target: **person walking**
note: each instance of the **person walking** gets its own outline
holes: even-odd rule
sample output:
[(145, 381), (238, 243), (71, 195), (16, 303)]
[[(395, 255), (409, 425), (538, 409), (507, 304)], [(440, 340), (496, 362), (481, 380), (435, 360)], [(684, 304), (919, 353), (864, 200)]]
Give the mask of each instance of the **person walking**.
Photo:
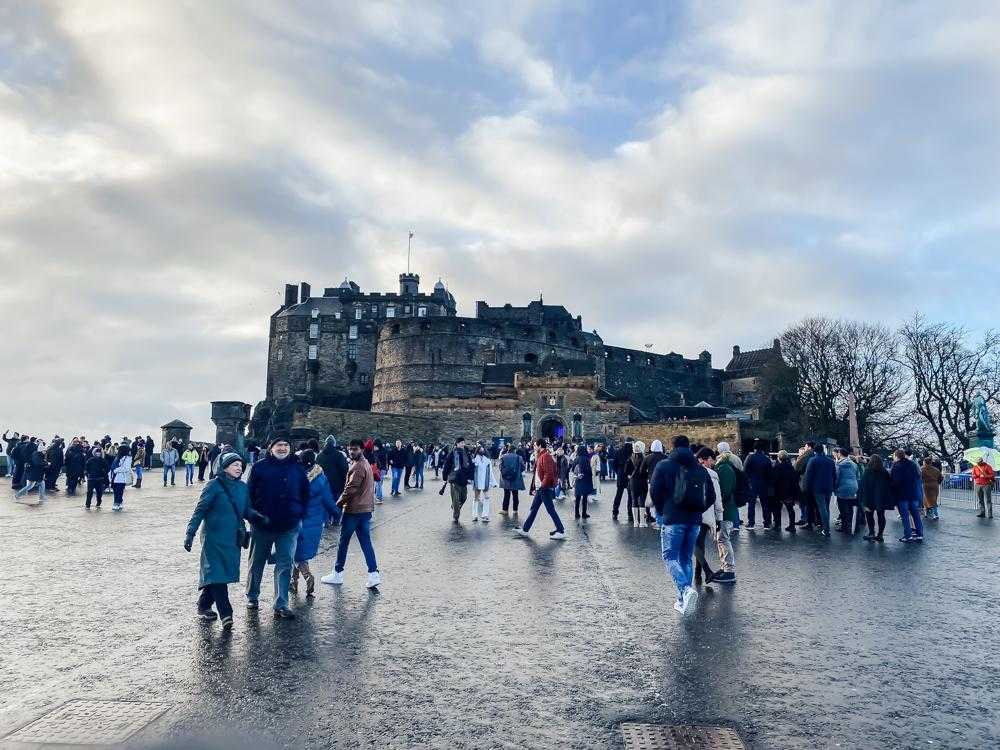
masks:
[[(233, 612), (228, 593), (228, 584), (240, 581), (241, 550), (249, 543), (249, 534), (243, 519), (264, 525), (269, 520), (255, 511), (250, 504), (248, 486), (241, 481), (244, 465), (243, 460), (235, 451), (221, 455), (219, 464), (220, 472), (203, 489), (187, 527), (183, 546), (186, 551), (191, 552), (195, 535), (201, 528), (201, 548), (200, 552), (198, 614), (203, 621), (214, 621), (218, 616), (224, 629), (231, 629), (233, 622)], [(213, 604), (218, 614), (212, 611)]]
[[(699, 585), (704, 581), (708, 585), (716, 580), (717, 573), (713, 572), (706, 556), (705, 545), (708, 534), (721, 528), (724, 518), (724, 509), (721, 488), (718, 474), (714, 469), (716, 454), (712, 449), (706, 446), (699, 449), (695, 456), (700, 464), (706, 469), (711, 480), (715, 496), (715, 502), (704, 511), (695, 544), (694, 555), (695, 564), (694, 573), (694, 585)], [(735, 583), (735, 575), (730, 576), (722, 576), (721, 582)]]
[(388, 452), (388, 463), (391, 470), (391, 497), (397, 497), (401, 494), (399, 490), (401, 478), (406, 467), (406, 453), (403, 447), (402, 441), (396, 440), (394, 447)]
[(77, 488), (85, 473), (85, 468), (87, 457), (82, 444), (79, 438), (73, 438), (65, 456), (66, 484), (66, 492), (68, 496), (75, 496)]
[(343, 514), (337, 555), (334, 567), (331, 573), (321, 578), (322, 583), (333, 585), (342, 585), (344, 581), (344, 571), (349, 544), (352, 537), (356, 535), (367, 565), (367, 588), (373, 589), (380, 585), (382, 581), (370, 535), (370, 523), (374, 508), (374, 479), (371, 465), (365, 457), (362, 440), (353, 439), (349, 446), (351, 464), (348, 472), (345, 486), (339, 502)]
[(544, 505), (556, 528), (549, 535), (551, 539), (562, 540), (566, 538), (564, 527), (554, 505), (555, 492), (560, 480), (557, 467), (554, 459), (548, 449), (547, 442), (543, 437), (536, 440), (535, 462), (538, 485), (527, 517), (522, 526), (515, 528), (515, 533), (521, 536), (527, 537), (540, 507)]
[(208, 445), (202, 445), (198, 451), (198, 459), (197, 463), (198, 473), (198, 482), (205, 482), (205, 473), (211, 462), (210, 455), (210, 450)]
[(904, 535), (898, 540), (904, 543), (923, 542), (923, 528), (921, 512), (923, 487), (918, 469), (913, 461), (909, 460), (903, 450), (897, 450), (894, 455), (894, 460), (890, 474), (894, 501), (904, 527)]
[(334, 507), (328, 518), (330, 526), (340, 524), (342, 513), (335, 503), (339, 499), (345, 485), (348, 468), (347, 458), (338, 445), (334, 435), (328, 435), (324, 443), (323, 450), (316, 456), (316, 463), (320, 465), (327, 480), (334, 503)]
[(424, 476), (427, 460), (427, 455), (421, 445), (418, 443), (414, 445), (413, 454), (414, 489), (424, 489)]
[(458, 523), (461, 510), (467, 500), (468, 484), (473, 477), (474, 469), (471, 458), (466, 450), (464, 437), (456, 439), (455, 447), (446, 459), (442, 475), (443, 481), (450, 485), (450, 491), (454, 524)]
[(632, 465), (630, 460), (633, 448), (632, 443), (627, 442), (615, 451), (614, 470), (616, 478), (616, 492), (612, 506), (612, 519), (617, 522), (623, 492), (627, 494), (626, 501), (631, 522), (631, 508), (632, 504), (629, 486)]
[(522, 456), (513, 446), (508, 444), (505, 448), (499, 462), (500, 486), (503, 490), (502, 508), (500, 513), (505, 516), (509, 515), (511, 500), (513, 504), (513, 514), (517, 516), (519, 504), (519, 492), (525, 490), (523, 474), (526, 469), (526, 464)]
[(87, 491), (85, 503), (85, 508), (90, 510), (92, 499), (96, 499), (96, 507), (100, 509), (103, 496), (107, 486), (107, 482), (110, 466), (105, 458), (101, 447), (97, 446), (93, 450), (85, 465), (85, 469), (87, 484)]
[(313, 596), (315, 588), (315, 578), (309, 567), (309, 561), (317, 555), (327, 515), (336, 517), (340, 515), (340, 511), (336, 506), (328, 480), (323, 469), (317, 462), (315, 452), (311, 450), (303, 450), (298, 455), (299, 460), (306, 473), (310, 489), (307, 506), (299, 530), (294, 556), (294, 566), (290, 588), (291, 593), (298, 594), (298, 582), (300, 575), (306, 582), (306, 597)]
[(118, 449), (117, 455), (109, 472), (109, 480), (113, 494), (113, 511), (121, 511), (123, 507), (125, 487), (136, 481), (132, 467), (132, 459), (130, 447), (122, 444)]
[(993, 518), (992, 489), (996, 474), (992, 466), (981, 456), (972, 468), (972, 474), (979, 511), (978, 518)]
[(574, 477), (575, 519), (587, 519), (591, 516), (587, 513), (589, 496), (594, 492), (594, 475), (590, 457), (585, 443), (581, 443), (578, 447), (575, 455), (573, 467)]
[[(727, 450), (726, 452), (716, 452), (711, 467), (718, 477), (723, 512), (722, 521), (715, 526), (715, 540), (722, 569), (714, 575), (714, 581), (722, 583), (736, 583), (735, 553), (732, 543), (733, 531), (740, 518), (739, 508), (736, 497), (737, 472), (742, 470), (738, 457)], [(718, 445), (728, 447), (728, 443), (723, 442)]]
[[(849, 456), (847, 449), (838, 447), (834, 450), (835, 464), (835, 481), (834, 494), (837, 500), (839, 520), (838, 529), (841, 533), (852, 534), (855, 523), (855, 509), (857, 505), (857, 500), (859, 483), (857, 466)], [(856, 512), (861, 512), (859, 507)]]
[(756, 506), (759, 500), (763, 518), (763, 525), (765, 529), (771, 528), (772, 515), (770, 502), (773, 466), (771, 460), (765, 452), (766, 445), (763, 440), (757, 439), (754, 444), (754, 450), (744, 463), (744, 470), (750, 483), (751, 495), (747, 505), (747, 528), (755, 528)]
[(142, 484), (143, 472), (145, 461), (145, 442), (140, 440), (135, 453), (132, 458), (132, 467), (135, 477), (135, 481), (132, 486), (136, 489), (140, 489)]
[(860, 499), (864, 505), (868, 534), (864, 536), (864, 540), (882, 543), (886, 523), (885, 512), (895, 507), (891, 478), (881, 457), (873, 454), (868, 460), (867, 469), (863, 474), (859, 488)]
[(44, 441), (39, 440), (33, 443), (29, 441), (26, 448), (22, 448), (21, 456), (23, 461), (25, 482), (22, 487), (15, 492), (15, 501), (20, 502), (28, 493), (37, 488), (38, 492), (38, 499), (34, 502), (24, 502), (23, 504), (33, 505), (44, 504), (47, 500), (45, 480), (46, 462), (44, 451), (45, 446)]
[(482, 521), (489, 522), (490, 504), (489, 491), (496, 484), (493, 474), (492, 460), (481, 445), (476, 448), (476, 453), (473, 459), (473, 483), (474, 501), (473, 506), (474, 522)]
[(291, 573), (300, 524), (305, 514), (310, 495), (310, 485), (303, 467), (292, 453), (288, 435), (278, 434), (272, 439), (266, 457), (254, 464), (249, 476), (248, 487), (251, 507), (268, 520), (252, 522), (250, 568), (246, 592), (248, 609), (257, 610), (264, 568), (270, 557), (275, 561), (273, 609), (275, 617), (281, 619), (294, 619), (295, 614), (287, 607)]
[(677, 588), (678, 597), (674, 604), (674, 609), (683, 615), (698, 597), (693, 585), (693, 555), (704, 512), (715, 503), (715, 494), (711, 479), (705, 468), (699, 464), (691, 450), (689, 439), (682, 434), (672, 440), (673, 449), (669, 457), (658, 463), (650, 481), (650, 490), (656, 513), (656, 521), (661, 531), (661, 552), (665, 565)]
[(786, 450), (781, 450), (778, 454), (778, 460), (772, 473), (775, 529), (781, 529), (781, 510), (782, 506), (786, 507), (789, 523), (784, 530), (791, 533), (796, 533), (795, 505), (799, 497), (799, 477)]
[(174, 487), (175, 483), (176, 466), (179, 460), (179, 455), (177, 450), (172, 443), (166, 442), (161, 448), (161, 452), (160, 456), (163, 470), (163, 486), (167, 487), (167, 477), (170, 476), (170, 485)]
[[(806, 490), (814, 500), (821, 526), (821, 534), (826, 537), (830, 536), (829, 504), (831, 495), (834, 489), (836, 480), (836, 465), (831, 457), (826, 454), (824, 446), (817, 443), (814, 448), (815, 454), (806, 467), (805, 480)], [(811, 529), (811, 524), (806, 526)]]
[(927, 518), (931, 520), (940, 520), (938, 502), (941, 484), (943, 480), (943, 473), (935, 466), (932, 458), (928, 457), (923, 460), (921, 468), (921, 478), (923, 487), (924, 503), (924, 511)]
[(194, 444), (189, 442), (186, 449), (182, 455), (181, 460), (185, 467), (185, 486), (190, 486), (194, 484), (194, 471), (199, 459), (199, 453), (195, 448)]

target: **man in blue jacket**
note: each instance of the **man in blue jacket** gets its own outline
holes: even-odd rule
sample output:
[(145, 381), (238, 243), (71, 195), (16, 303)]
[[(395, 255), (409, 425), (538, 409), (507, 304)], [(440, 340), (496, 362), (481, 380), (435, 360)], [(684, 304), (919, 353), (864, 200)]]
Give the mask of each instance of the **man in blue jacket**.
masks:
[[(704, 509), (715, 501), (715, 491), (708, 472), (699, 464), (689, 446), (689, 439), (680, 434), (672, 440), (673, 450), (669, 457), (658, 462), (653, 472), (650, 483), (650, 493), (656, 512), (656, 521), (661, 530), (661, 550), (664, 562), (678, 589), (678, 599), (674, 604), (675, 609), (683, 615), (698, 596), (692, 585), (694, 572), (692, 559)], [(685, 502), (692, 494), (698, 494), (704, 506), (700, 509), (685, 507)]]
[(252, 534), (250, 569), (247, 584), (247, 609), (257, 609), (264, 568), (273, 551), (275, 590), (273, 607), (276, 618), (294, 619), (294, 615), (288, 607), (288, 595), (294, 554), (300, 526), (308, 505), (310, 489), (306, 472), (293, 454), (288, 436), (279, 434), (271, 441), (266, 458), (253, 465), (248, 483), (251, 508), (267, 518), (267, 523), (254, 523)]
[[(823, 444), (817, 443), (814, 449), (816, 454), (809, 460), (804, 479), (806, 491), (814, 498), (820, 516), (822, 527), (821, 534), (826, 537), (830, 537), (830, 527), (829, 506), (830, 498), (836, 483), (836, 465), (832, 458), (827, 455)], [(811, 524), (807, 524), (807, 528), (811, 528)]]
[(890, 474), (893, 497), (904, 527), (904, 535), (898, 541), (906, 543), (923, 541), (923, 529), (921, 515), (923, 492), (922, 480), (916, 464), (907, 458), (904, 450), (897, 450), (894, 454), (894, 460)]
[(755, 450), (747, 459), (744, 465), (744, 471), (750, 483), (752, 495), (747, 505), (747, 528), (754, 528), (756, 503), (759, 499), (763, 515), (763, 528), (771, 528), (772, 509), (769, 495), (771, 491), (773, 466), (770, 458), (765, 452), (765, 443), (758, 439), (755, 443)]

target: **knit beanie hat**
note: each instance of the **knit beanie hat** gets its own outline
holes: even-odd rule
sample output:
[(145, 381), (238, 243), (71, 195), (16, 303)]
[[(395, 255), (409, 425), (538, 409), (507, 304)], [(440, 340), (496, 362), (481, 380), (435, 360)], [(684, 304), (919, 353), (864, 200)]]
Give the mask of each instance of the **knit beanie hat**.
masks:
[(718, 444), (717, 449), (718, 453), (731, 453), (730, 443), (723, 441)]
[(303, 466), (308, 469), (316, 463), (316, 455), (314, 451), (309, 449), (298, 452), (299, 459)]
[(237, 461), (243, 462), (243, 458), (237, 453), (233, 452), (229, 452), (222, 455), (220, 459), (219, 467), (220, 473), (233, 463)]
[(291, 442), (290, 435), (286, 432), (277, 432), (271, 439), (268, 445), (269, 448), (279, 442), (283, 442), (287, 443), (291, 446)]

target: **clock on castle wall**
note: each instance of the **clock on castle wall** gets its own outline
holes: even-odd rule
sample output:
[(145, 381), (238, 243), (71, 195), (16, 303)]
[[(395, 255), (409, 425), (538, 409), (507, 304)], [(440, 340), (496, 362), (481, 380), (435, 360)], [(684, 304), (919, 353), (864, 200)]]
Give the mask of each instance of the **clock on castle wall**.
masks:
[(562, 395), (554, 394), (541, 396), (541, 409), (548, 411), (558, 411), (563, 409), (564, 398)]

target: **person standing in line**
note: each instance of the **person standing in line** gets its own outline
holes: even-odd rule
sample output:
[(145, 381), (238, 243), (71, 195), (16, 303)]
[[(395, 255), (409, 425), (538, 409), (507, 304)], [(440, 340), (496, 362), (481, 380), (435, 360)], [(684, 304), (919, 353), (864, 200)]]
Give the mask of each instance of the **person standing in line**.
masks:
[[(184, 549), (190, 553), (196, 532), (201, 528), (201, 549), (200, 560), (198, 614), (203, 621), (214, 621), (218, 616), (224, 629), (231, 629), (233, 622), (233, 612), (228, 593), (228, 584), (240, 581), (241, 551), (249, 534), (243, 519), (266, 525), (268, 519), (255, 511), (250, 505), (248, 487), (241, 479), (244, 467), (243, 459), (233, 451), (221, 456), (219, 474), (204, 487), (186, 530)], [(213, 604), (219, 614), (212, 611)]]
[(623, 493), (626, 493), (626, 501), (631, 522), (631, 507), (632, 503), (629, 485), (632, 465), (630, 460), (633, 448), (631, 442), (627, 442), (616, 450), (615, 457), (616, 494), (612, 506), (612, 519), (617, 522)]
[(145, 462), (145, 442), (140, 440), (138, 443), (136, 451), (132, 459), (132, 466), (135, 477), (135, 481), (132, 486), (136, 489), (140, 489), (142, 484), (143, 470)]
[(981, 456), (972, 468), (972, 474), (979, 510), (978, 518), (993, 518), (992, 489), (996, 474), (992, 466)]
[(894, 455), (894, 460), (890, 474), (894, 500), (904, 527), (904, 536), (898, 540), (904, 543), (923, 542), (923, 527), (921, 517), (922, 495), (923, 489), (919, 471), (915, 463), (907, 458), (904, 450), (897, 450)]
[(808, 441), (800, 450), (794, 462), (794, 467), (799, 478), (800, 500), (800, 519), (796, 525), (800, 527), (807, 526), (811, 529), (813, 523), (818, 522), (818, 512), (813, 506), (813, 499), (806, 486), (805, 476), (809, 463), (816, 454), (814, 441)]
[(771, 528), (771, 505), (769, 499), (771, 491), (773, 465), (765, 450), (765, 442), (759, 439), (754, 442), (754, 450), (744, 463), (744, 470), (751, 486), (751, 496), (747, 505), (747, 529), (754, 528), (756, 517), (756, 505), (759, 500), (763, 518), (763, 525), (765, 529)]
[(144, 469), (147, 471), (151, 470), (152, 466), (152, 460), (154, 449), (154, 442), (151, 436), (147, 435), (144, 441), (145, 460)]
[(473, 461), (473, 481), (474, 501), (473, 506), (474, 522), (488, 522), (490, 514), (490, 504), (489, 491), (496, 484), (493, 475), (492, 460), (481, 445), (476, 448), (476, 452)]
[(594, 488), (593, 493), (596, 502), (597, 497), (603, 494), (602, 489), (602, 485), (606, 471), (606, 466), (603, 456), (603, 445), (597, 444), (590, 456), (590, 462)]
[(873, 454), (869, 459), (867, 468), (862, 477), (859, 489), (860, 498), (864, 505), (868, 532), (864, 539), (868, 541), (883, 542), (883, 534), (886, 523), (885, 512), (895, 507), (893, 498), (891, 478), (881, 457)]
[(113, 511), (121, 511), (123, 507), (125, 487), (136, 481), (132, 469), (132, 457), (129, 445), (121, 445), (114, 463), (109, 473), (109, 479), (113, 494)]
[[(713, 572), (705, 554), (705, 542), (709, 533), (716, 533), (723, 523), (724, 515), (721, 487), (718, 474), (714, 469), (716, 453), (710, 448), (702, 447), (695, 455), (699, 463), (705, 468), (709, 475), (715, 495), (715, 502), (703, 512), (698, 535), (696, 539), (694, 555), (695, 560), (694, 577), (694, 585), (701, 585), (703, 578), (706, 585), (715, 581), (717, 573)], [(723, 582), (735, 582), (735, 577), (723, 577)]]
[(29, 504), (41, 504), (47, 501), (45, 481), (46, 460), (44, 452), (45, 444), (41, 439), (33, 443), (29, 441), (26, 449), (22, 448), (21, 454), (24, 467), (23, 471), (25, 479), (23, 486), (15, 492), (14, 499), (18, 501), (34, 489), (38, 488), (38, 502)]
[(247, 608), (257, 610), (261, 583), (265, 566), (272, 557), (274, 561), (274, 617), (281, 619), (294, 619), (295, 615), (288, 607), (288, 592), (299, 528), (309, 502), (310, 488), (306, 473), (296, 457), (291, 454), (291, 445), (287, 434), (278, 434), (272, 439), (267, 456), (255, 464), (250, 474), (248, 485), (251, 507), (268, 520), (252, 522), (250, 570), (247, 583)]
[(575, 480), (574, 485), (575, 509), (575, 518), (588, 519), (588, 498), (594, 491), (594, 475), (590, 457), (585, 443), (581, 443), (577, 448), (573, 468)]
[(313, 596), (315, 588), (315, 578), (309, 567), (309, 561), (317, 555), (327, 515), (337, 517), (341, 514), (336, 506), (329, 482), (322, 467), (317, 462), (315, 452), (308, 448), (297, 455), (309, 482), (310, 491), (307, 507), (300, 526), (294, 557), (294, 566), (290, 588), (292, 593), (298, 593), (298, 580), (300, 576), (306, 581), (306, 597)]
[(806, 470), (805, 481), (807, 491), (813, 497), (820, 519), (822, 536), (830, 537), (829, 504), (830, 498), (835, 486), (836, 474), (836, 466), (832, 458), (826, 455), (823, 444), (815, 444), (815, 456), (809, 462)]
[(211, 462), (209, 455), (211, 451), (207, 445), (202, 445), (198, 451), (198, 459), (197, 463), (198, 473), (198, 482), (205, 482), (205, 473)]
[(453, 522), (458, 524), (461, 510), (467, 500), (468, 489), (467, 485), (472, 478), (474, 473), (473, 462), (466, 449), (464, 437), (460, 437), (456, 441), (454, 449), (447, 458), (442, 477), (445, 482), (450, 484), (450, 489), (453, 517)]
[(85, 503), (85, 508), (90, 510), (92, 498), (96, 499), (96, 507), (100, 509), (103, 496), (107, 486), (107, 478), (110, 471), (110, 467), (103, 454), (101, 447), (99, 445), (93, 449), (91, 456), (87, 460), (85, 466), (87, 485), (87, 493)]
[(199, 459), (199, 453), (195, 448), (193, 444), (189, 442), (186, 449), (182, 455), (181, 459), (185, 466), (185, 486), (190, 486), (194, 484), (194, 471)]
[(704, 510), (715, 503), (715, 495), (710, 476), (704, 467), (699, 464), (691, 450), (688, 438), (682, 434), (673, 438), (673, 450), (669, 457), (658, 463), (651, 479), (651, 494), (661, 535), (661, 553), (668, 572), (671, 576), (678, 591), (678, 597), (674, 604), (674, 609), (683, 615), (698, 597), (693, 585), (693, 556)]
[(511, 499), (513, 503), (513, 515), (518, 514), (519, 497), (518, 493), (525, 489), (523, 474), (526, 469), (525, 461), (519, 453), (512, 445), (507, 445), (499, 462), (500, 485), (504, 492), (501, 513), (505, 516), (509, 515)]
[[(662, 441), (658, 439), (654, 439), (651, 443), (650, 448), (650, 452), (646, 455), (640, 468), (642, 486), (648, 490), (649, 482), (655, 469), (656, 465), (666, 457)], [(651, 499), (642, 503), (642, 510), (638, 512), (645, 514), (645, 520), (648, 526), (654, 524), (655, 520), (649, 510), (652, 506)], [(643, 493), (644, 499), (647, 495), (646, 492)]]
[(179, 456), (178, 452), (172, 443), (166, 442), (161, 448), (161, 452), (160, 456), (163, 470), (163, 486), (167, 487), (167, 479), (169, 474), (171, 487), (175, 485), (176, 466), (179, 460)]
[(74, 437), (71, 442), (70, 446), (67, 450), (65, 458), (66, 474), (66, 488), (68, 496), (75, 496), (77, 488), (85, 472), (85, 466), (87, 458), (82, 444), (79, 438)]
[[(629, 478), (629, 496), (630, 504), (628, 508), (628, 517), (629, 523), (639, 527), (643, 516), (646, 498), (648, 491), (648, 477), (644, 476), (642, 469), (645, 458), (646, 444), (640, 440), (635, 440), (632, 445), (632, 454), (629, 460), (630, 465), (628, 470)], [(633, 519), (633, 507), (636, 513)]]
[(332, 572), (320, 579), (323, 583), (331, 585), (342, 585), (344, 581), (344, 569), (351, 538), (356, 535), (367, 565), (368, 574), (366, 587), (373, 589), (380, 585), (382, 581), (370, 535), (370, 523), (374, 508), (374, 481), (372, 467), (365, 457), (361, 440), (355, 439), (350, 442), (349, 450), (352, 463), (348, 471), (345, 487), (338, 503), (343, 513), (337, 556)]
[[(847, 534), (852, 534), (855, 520), (855, 511), (859, 486), (857, 466), (850, 458), (847, 449), (838, 447), (834, 451), (836, 472), (834, 494), (837, 499), (839, 515), (838, 531)], [(861, 512), (859, 507), (857, 513)]]
[(391, 470), (391, 497), (396, 497), (400, 496), (400, 481), (402, 477), (406, 462), (406, 454), (403, 448), (402, 441), (397, 440), (393, 448), (389, 451), (388, 458), (388, 463)]
[(940, 520), (938, 500), (943, 476), (942, 471), (935, 466), (932, 458), (926, 457), (921, 468), (921, 478), (923, 486), (925, 516), (931, 520)]
[(539, 509), (543, 505), (554, 523), (555, 529), (548, 535), (555, 540), (564, 540), (566, 536), (564, 527), (554, 505), (555, 490), (559, 483), (558, 471), (554, 458), (547, 448), (547, 441), (543, 438), (539, 438), (536, 442), (535, 464), (538, 484), (528, 516), (522, 527), (515, 527), (515, 533), (521, 536), (528, 536)]
[(320, 465), (327, 480), (334, 505), (333, 509), (328, 515), (328, 525), (336, 526), (341, 522), (341, 511), (336, 505), (345, 485), (348, 468), (347, 458), (338, 445), (334, 435), (328, 435), (324, 443), (323, 450), (316, 456), (316, 463)]
[(426, 465), (426, 454), (420, 444), (416, 443), (413, 448), (414, 489), (424, 489), (424, 473)]
[(778, 454), (778, 460), (772, 473), (774, 493), (774, 514), (775, 528), (780, 529), (781, 525), (781, 510), (782, 504), (786, 508), (789, 521), (788, 525), (784, 530), (791, 533), (796, 533), (795, 506), (799, 496), (799, 478), (786, 450), (781, 450)]

